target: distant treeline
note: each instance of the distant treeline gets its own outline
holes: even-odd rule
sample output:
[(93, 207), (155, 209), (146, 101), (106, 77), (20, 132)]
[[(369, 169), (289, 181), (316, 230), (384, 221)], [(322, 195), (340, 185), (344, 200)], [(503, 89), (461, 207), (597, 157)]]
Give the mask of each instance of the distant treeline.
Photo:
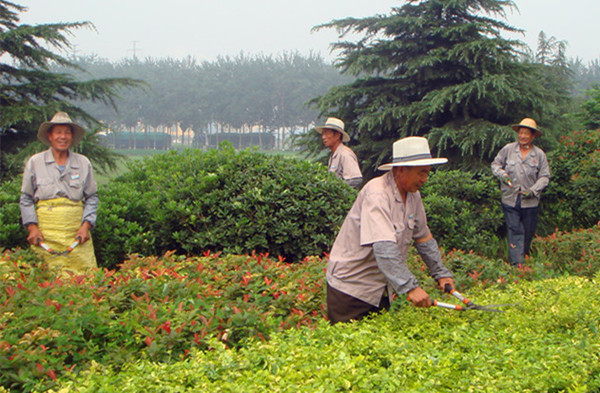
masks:
[(78, 76), (83, 79), (98, 78), (129, 77), (145, 81), (148, 85), (145, 90), (124, 90), (115, 101), (118, 112), (101, 103), (80, 103), (83, 108), (98, 119), (113, 127), (133, 127), (140, 124), (155, 127), (179, 123), (183, 129), (191, 128), (196, 132), (217, 133), (214, 127), (208, 126), (217, 124), (231, 132), (247, 127), (260, 125), (263, 132), (270, 133), (286, 128), (306, 127), (318, 119), (318, 111), (305, 105), (308, 101), (325, 93), (330, 87), (348, 83), (351, 79), (340, 74), (334, 67), (319, 56), (312, 54), (306, 56), (294, 53), (274, 57), (261, 55), (249, 56), (242, 54), (234, 58), (220, 57), (216, 61), (198, 63), (192, 57), (179, 60), (169, 58), (165, 59), (125, 60), (115, 63), (95, 58), (81, 58), (76, 61), (78, 65), (88, 72)]

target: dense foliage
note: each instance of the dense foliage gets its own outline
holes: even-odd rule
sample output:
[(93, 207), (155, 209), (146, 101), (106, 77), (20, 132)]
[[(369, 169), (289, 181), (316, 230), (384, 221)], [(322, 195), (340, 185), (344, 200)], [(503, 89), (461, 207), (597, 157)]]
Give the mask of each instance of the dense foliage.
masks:
[[(67, 111), (73, 119), (79, 119), (91, 126), (98, 124), (97, 120), (77, 105), (77, 101), (95, 101), (114, 106), (114, 99), (120, 89), (141, 85), (134, 79), (108, 77), (104, 79), (92, 79), (82, 81), (75, 78), (68, 72), (53, 72), (50, 68), (54, 65), (59, 65), (68, 71), (81, 70), (77, 65), (51, 50), (61, 50), (71, 47), (67, 38), (73, 29), (91, 27), (91, 23), (85, 22), (44, 24), (32, 26), (19, 23), (19, 13), (26, 11), (26, 8), (4, 0), (0, 0), (0, 142), (2, 148), (0, 152), (0, 180), (19, 172), (23, 163), (23, 156), (13, 156), (34, 140), (40, 123), (49, 119), (59, 110)], [(98, 155), (94, 138), (88, 138), (87, 143), (82, 145), (87, 156), (94, 162), (98, 157), (101, 168), (106, 165), (106, 158), (111, 156), (108, 151), (102, 149)], [(42, 145), (38, 143), (32, 150), (40, 149)]]
[[(374, 390), (394, 386), (393, 390), (468, 391), (472, 383), (480, 390), (504, 391), (516, 367), (520, 376), (517, 390), (542, 391), (588, 385), (576, 391), (589, 392), (599, 383), (597, 334), (600, 268), (600, 226), (590, 230), (556, 234), (534, 242), (534, 254), (525, 267), (516, 270), (502, 261), (455, 250), (442, 256), (454, 273), (459, 290), (478, 303), (518, 303), (503, 314), (487, 314), (474, 311), (460, 313), (439, 309), (417, 310), (398, 298), (392, 312), (361, 323), (331, 327), (323, 322), (325, 306), (324, 259), (313, 257), (296, 264), (286, 264), (265, 254), (225, 255), (206, 253), (202, 256), (185, 258), (168, 253), (162, 257), (130, 257), (118, 271), (99, 270), (85, 277), (55, 277), (27, 251), (5, 252), (0, 258), (0, 386), (18, 391), (55, 389), (93, 391), (138, 391), (148, 383), (165, 391), (230, 389), (225, 391), (247, 391), (251, 385), (262, 391), (278, 386), (314, 388), (337, 385), (341, 390)], [(421, 284), (433, 297), (449, 302), (457, 302), (440, 293), (412, 249), (407, 262)], [(283, 334), (289, 327), (302, 329)]]
[(323, 322), (313, 330), (304, 329), (283, 332), (275, 335), (267, 342), (255, 342), (233, 353), (220, 344), (211, 352), (197, 352), (184, 361), (172, 365), (158, 364), (143, 360), (125, 366), (123, 370), (114, 371), (107, 365), (97, 364), (74, 380), (60, 383), (57, 392), (81, 392), (92, 391), (115, 392), (213, 391), (236, 392), (295, 391), (398, 392), (596, 392), (600, 387), (600, 346), (596, 338), (600, 318), (598, 313), (600, 289), (594, 281), (568, 277), (560, 279), (516, 285), (503, 292), (493, 291), (475, 293), (481, 303), (518, 303), (504, 314), (488, 314), (476, 312), (457, 313), (438, 309), (419, 309), (404, 307), (360, 323), (332, 327)]
[(597, 130), (591, 131), (577, 131), (562, 137), (557, 148), (550, 152), (548, 156), (552, 177), (549, 185), (543, 195), (540, 213), (542, 234), (550, 233), (556, 228), (563, 230), (570, 230), (576, 228), (588, 228), (600, 221), (600, 175), (600, 134)]
[(264, 154), (248, 150), (237, 152), (228, 144), (222, 150), (171, 152), (151, 157), (131, 167), (129, 172), (111, 182), (100, 191), (101, 206), (94, 235), (98, 258), (102, 266), (113, 267), (122, 260), (126, 253), (141, 253), (145, 255), (159, 255), (169, 250), (196, 255), (208, 250), (232, 253), (265, 252), (285, 257), (287, 261), (300, 260), (309, 255), (320, 255), (331, 247), (335, 235), (354, 199), (355, 191), (320, 165), (305, 161)]
[(67, 372), (84, 370), (93, 362), (120, 366), (142, 355), (153, 361), (171, 362), (183, 359), (193, 348), (210, 349), (217, 340), (231, 347), (238, 347), (249, 337), (268, 339), (270, 334), (279, 330), (311, 324), (323, 318), (323, 266), (320, 260), (307, 259), (301, 263), (287, 264), (264, 255), (228, 256), (207, 253), (203, 256), (186, 259), (168, 254), (161, 258), (132, 258), (124, 263), (118, 272), (99, 270), (89, 276), (73, 277), (56, 277), (26, 253), (7, 253), (0, 257), (0, 385), (18, 391), (28, 391), (41, 380), (46, 384)]
[(535, 118), (542, 124), (553, 124), (554, 118), (562, 115), (561, 108), (567, 98), (565, 87), (552, 78), (546, 78), (547, 67), (522, 60), (525, 47), (521, 42), (505, 39), (502, 33), (521, 31), (493, 17), (504, 17), (506, 10), (514, 7), (514, 2), (506, 0), (461, 0), (457, 1), (435, 0), (410, 0), (401, 7), (393, 8), (390, 14), (357, 19), (347, 18), (325, 24), (317, 28), (336, 28), (342, 35), (354, 33), (361, 37), (356, 42), (342, 41), (332, 46), (340, 54), (336, 65), (343, 71), (358, 78), (350, 84), (333, 88), (315, 102), (322, 112), (336, 114), (347, 122), (350, 135), (358, 141), (356, 152), (367, 171), (367, 177), (372, 177), (371, 169), (390, 158), (392, 141), (405, 136), (428, 134), (437, 153), (450, 157), (452, 165), (470, 168), (482, 164), (481, 159), (490, 160), (500, 147), (513, 138), (507, 125), (517, 122), (526, 115)]
[(501, 238), (503, 234), (503, 217), (500, 205), (500, 194), (498, 182), (493, 176), (485, 174), (473, 174), (456, 170), (446, 171), (439, 169), (431, 173), (427, 182), (420, 191), (422, 195), (427, 214), (428, 224), (432, 232), (440, 245), (449, 249), (455, 248), (465, 250), (470, 250), (490, 256), (502, 256)]

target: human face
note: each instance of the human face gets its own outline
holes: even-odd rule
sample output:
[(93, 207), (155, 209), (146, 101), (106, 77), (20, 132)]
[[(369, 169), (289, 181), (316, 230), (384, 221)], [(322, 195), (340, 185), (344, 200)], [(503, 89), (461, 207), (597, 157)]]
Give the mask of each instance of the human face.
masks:
[(322, 132), (322, 139), (324, 146), (331, 149), (332, 148), (338, 145), (341, 141), (341, 134), (338, 132), (331, 129), (324, 128)]
[(68, 150), (71, 144), (73, 134), (70, 126), (66, 125), (54, 125), (48, 132), (48, 139), (51, 145), (52, 149), (59, 152), (63, 152)]
[(413, 193), (419, 190), (427, 181), (431, 168), (430, 164), (425, 166), (402, 166), (393, 168), (395, 181), (400, 192), (403, 193), (409, 192)]
[(524, 127), (520, 127), (518, 131), (518, 141), (520, 145), (524, 146), (531, 145), (535, 137), (535, 132), (532, 130), (528, 128)]

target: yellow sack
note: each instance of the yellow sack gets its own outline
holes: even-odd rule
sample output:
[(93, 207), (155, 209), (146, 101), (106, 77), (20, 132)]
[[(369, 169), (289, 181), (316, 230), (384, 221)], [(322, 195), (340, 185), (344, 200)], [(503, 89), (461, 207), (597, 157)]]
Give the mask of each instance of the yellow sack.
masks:
[[(44, 242), (52, 249), (59, 252), (67, 249), (75, 240), (75, 236), (81, 225), (83, 213), (83, 205), (81, 201), (76, 202), (66, 198), (56, 198), (48, 200), (39, 200), (37, 206), (38, 226), (44, 238)], [(37, 246), (32, 246), (35, 251), (44, 258), (50, 268), (59, 270), (65, 273), (69, 271), (78, 275), (83, 274), (89, 269), (97, 267), (92, 238), (86, 242), (79, 245), (66, 256), (54, 256)]]

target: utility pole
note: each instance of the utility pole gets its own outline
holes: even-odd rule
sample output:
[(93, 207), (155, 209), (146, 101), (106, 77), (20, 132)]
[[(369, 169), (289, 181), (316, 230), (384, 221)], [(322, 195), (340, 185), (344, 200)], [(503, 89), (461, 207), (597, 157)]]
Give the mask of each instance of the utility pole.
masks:
[(137, 49), (137, 45), (138, 41), (132, 41), (132, 49), (128, 50), (132, 52), (133, 56), (133, 60), (137, 60), (137, 52), (142, 50), (138, 48)]

